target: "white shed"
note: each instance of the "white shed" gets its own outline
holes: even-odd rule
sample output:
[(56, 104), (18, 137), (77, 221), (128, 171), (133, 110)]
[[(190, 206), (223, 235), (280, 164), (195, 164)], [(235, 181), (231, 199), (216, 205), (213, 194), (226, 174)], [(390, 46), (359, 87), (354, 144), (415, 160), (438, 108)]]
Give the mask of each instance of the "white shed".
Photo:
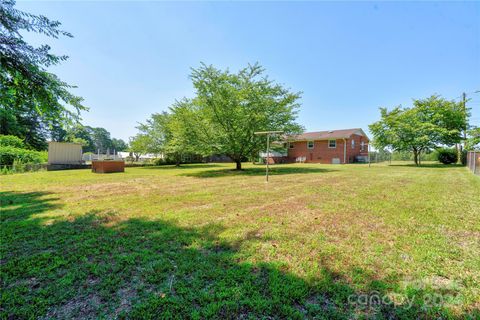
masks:
[(82, 164), (82, 145), (77, 143), (57, 142), (49, 142), (48, 151), (48, 165), (55, 164)]

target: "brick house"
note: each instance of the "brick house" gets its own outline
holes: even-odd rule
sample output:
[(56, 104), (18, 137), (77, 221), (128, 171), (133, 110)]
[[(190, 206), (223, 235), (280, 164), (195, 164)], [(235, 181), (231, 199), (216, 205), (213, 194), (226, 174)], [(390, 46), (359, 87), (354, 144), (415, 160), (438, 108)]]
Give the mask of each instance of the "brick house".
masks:
[(359, 128), (349, 129), (325, 131), (313, 132), (309, 132), (294, 136), (288, 137), (287, 149), (288, 151), (288, 160), (292, 162), (299, 162), (332, 164), (360, 162), (366, 162), (368, 158), (368, 147), (369, 139), (363, 130)]

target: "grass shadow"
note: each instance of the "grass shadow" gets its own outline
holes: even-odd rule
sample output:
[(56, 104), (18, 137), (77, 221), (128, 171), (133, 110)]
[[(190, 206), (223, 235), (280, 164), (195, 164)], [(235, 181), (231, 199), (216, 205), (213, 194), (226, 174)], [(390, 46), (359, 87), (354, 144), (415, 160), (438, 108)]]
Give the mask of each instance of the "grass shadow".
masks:
[[(265, 167), (261, 167), (253, 168), (248, 168), (240, 170), (228, 169), (208, 170), (192, 172), (186, 172), (178, 175), (185, 176), (203, 178), (215, 178), (233, 176), (265, 176)], [(278, 167), (272, 166), (269, 170), (269, 175), (280, 175), (295, 174), (318, 173), (325, 173), (337, 171), (336, 169), (319, 168), (311, 167), (300, 167), (302, 166), (294, 167)]]
[(413, 163), (409, 164), (391, 164), (388, 166), (396, 167), (394, 166), (400, 167), (404, 167), (423, 168), (439, 168), (443, 169), (454, 168), (465, 167), (464, 165), (460, 164), (448, 164), (448, 165), (440, 163), (434, 163), (422, 164), (418, 165), (418, 166)]
[(217, 164), (181, 164), (180, 166), (170, 165), (147, 166), (142, 166), (136, 167), (134, 168), (149, 169), (186, 169), (205, 168), (210, 168), (221, 167), (221, 165)]
[(3, 223), (11, 221), (22, 220), (36, 214), (62, 207), (61, 205), (54, 202), (59, 200), (59, 198), (52, 198), (50, 192), (35, 192), (21, 193), (6, 191), (4, 192), (0, 192), (0, 205), (1, 211), (0, 218), (0, 222)]
[(421, 299), (427, 292), (420, 290), (414, 292), (410, 303), (385, 303), (388, 291), (397, 285), (392, 280), (384, 281), (360, 269), (354, 272), (369, 283), (367, 292), (356, 291), (344, 276), (330, 271), (327, 265), (322, 265), (317, 278), (306, 280), (287, 271), (284, 265), (276, 263), (248, 263), (240, 260), (239, 249), (251, 240), (251, 234), (232, 243), (221, 241), (217, 235), (224, 230), (221, 225), (212, 224), (200, 227), (180, 227), (171, 221), (135, 219), (122, 220), (118, 213), (93, 211), (71, 220), (59, 220), (46, 224), (44, 218), (35, 216), (57, 207), (45, 193), (2, 193), (2, 206), (14, 220), (2, 220), (1, 247), (1, 278), (2, 288), (0, 318), (148, 318), (259, 319), (330, 319), (379, 318), (398, 319), (450, 317), (449, 311), (440, 307), (426, 308)]

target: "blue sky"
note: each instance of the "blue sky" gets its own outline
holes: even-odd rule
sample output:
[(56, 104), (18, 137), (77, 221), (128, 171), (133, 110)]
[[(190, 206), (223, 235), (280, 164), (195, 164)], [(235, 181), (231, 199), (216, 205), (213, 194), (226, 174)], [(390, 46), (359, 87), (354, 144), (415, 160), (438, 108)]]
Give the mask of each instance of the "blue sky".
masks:
[[(83, 97), (90, 111), (83, 114), (83, 124), (104, 127), (115, 137), (126, 139), (136, 133), (135, 127), (152, 113), (166, 110), (176, 99), (193, 96), (194, 92), (188, 76), (191, 67), (198, 67), (201, 61), (235, 71), (249, 63), (260, 62), (270, 77), (295, 91), (303, 91), (302, 106), (298, 121), (309, 131), (360, 127), (364, 129), (379, 118), (378, 107), (409, 106), (412, 98), (421, 98), (436, 93), (450, 99), (458, 98), (464, 91), (468, 93), (480, 90), (480, 2), (451, 3), (373, 2), (240, 2), (232, 3), (210, 2), (36, 2), (17, 2), (19, 9), (61, 21), (64, 29), (72, 33), (75, 37), (50, 40), (38, 35), (26, 34), (26, 39), (36, 44), (50, 43), (55, 53), (69, 55), (69, 61), (50, 69), (66, 81), (79, 87), (73, 91)], [(471, 93), (472, 122), (480, 125), (480, 93)]]

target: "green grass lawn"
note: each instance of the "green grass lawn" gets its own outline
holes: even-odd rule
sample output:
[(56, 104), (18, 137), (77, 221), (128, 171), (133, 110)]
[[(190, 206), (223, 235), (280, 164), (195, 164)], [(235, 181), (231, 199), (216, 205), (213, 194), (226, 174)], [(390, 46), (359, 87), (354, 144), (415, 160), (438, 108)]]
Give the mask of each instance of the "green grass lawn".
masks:
[(433, 165), (418, 168), (408, 165), (319, 165), (299, 164), (274, 166), (269, 184), (264, 183), (264, 167), (248, 165), (243, 173), (230, 171), (234, 164), (205, 164), (174, 167), (127, 168), (125, 173), (94, 174), (87, 170), (43, 172), (1, 176), (1, 318), (196, 318), (267, 318), (480, 318), (480, 178), (472, 175), (465, 167)]

